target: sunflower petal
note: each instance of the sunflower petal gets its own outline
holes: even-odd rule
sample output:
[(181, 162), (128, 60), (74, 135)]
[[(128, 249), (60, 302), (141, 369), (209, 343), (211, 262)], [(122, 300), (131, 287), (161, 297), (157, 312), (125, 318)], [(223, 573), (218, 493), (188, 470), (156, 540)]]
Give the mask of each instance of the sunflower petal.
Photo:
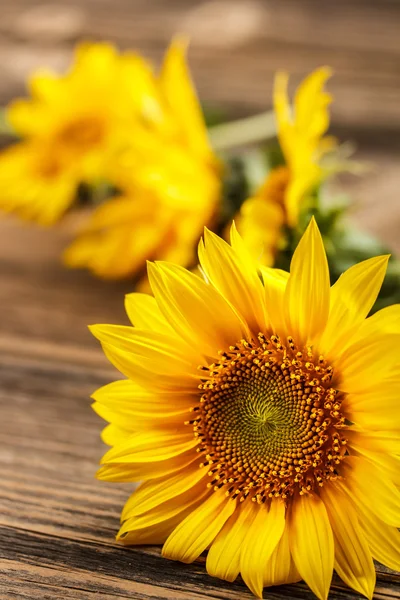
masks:
[(151, 389), (174, 389), (180, 388), (190, 392), (196, 390), (199, 377), (197, 366), (201, 364), (202, 358), (189, 349), (179, 344), (175, 338), (156, 332), (144, 331), (129, 327), (109, 325), (97, 325), (90, 327), (91, 332), (101, 343), (105, 354), (112, 364), (125, 375), (139, 384)]
[[(390, 526), (400, 527), (400, 494), (395, 485), (391, 482), (389, 478), (383, 474), (379, 468), (368, 460), (360, 457), (350, 456), (343, 463), (347, 485), (346, 488), (350, 496), (358, 505), (362, 505), (371, 510), (378, 517)], [(371, 482), (373, 482), (373, 502), (371, 502)]]
[(130, 497), (125, 505), (121, 516), (121, 520), (125, 520), (133, 516), (146, 512), (163, 503), (186, 492), (196, 486), (207, 474), (208, 469), (206, 467), (200, 468), (198, 464), (193, 464), (188, 468), (164, 477), (149, 480), (141, 484)]
[(125, 545), (156, 545), (163, 544), (171, 533), (184, 518), (192, 511), (193, 507), (189, 506), (181, 512), (169, 518), (151, 525), (146, 525), (143, 522), (139, 522), (136, 529), (132, 522), (131, 526), (132, 528), (123, 535), (118, 535), (118, 541)]
[(285, 293), (287, 282), (289, 278), (289, 273), (279, 269), (262, 267), (261, 272), (264, 284), (266, 309), (268, 324), (273, 333), (280, 336), (285, 339)]
[(104, 444), (109, 446), (113, 446), (126, 440), (132, 435), (132, 431), (120, 427), (114, 423), (110, 423), (102, 430), (101, 434), (101, 438)]
[(171, 328), (161, 312), (154, 297), (143, 293), (130, 293), (125, 296), (125, 308), (128, 316), (132, 324), (140, 329), (148, 329), (162, 333), (172, 334)]
[(365, 320), (360, 331), (361, 336), (365, 336), (373, 334), (386, 333), (400, 333), (400, 304), (396, 304), (394, 305), (388, 306), (380, 310)]
[(299, 495), (293, 503), (290, 518), (290, 549), (296, 566), (301, 576), (317, 597), (321, 600), (326, 600), (329, 590), (333, 572), (334, 562), (334, 544), (332, 530), (326, 509), (321, 499), (313, 494)]
[(370, 387), (364, 392), (351, 394), (347, 394), (342, 405), (347, 418), (358, 426), (372, 430), (391, 430), (398, 431), (400, 428), (400, 409), (399, 394), (400, 386), (397, 384), (390, 385), (380, 381), (376, 386)]
[(337, 486), (325, 485), (321, 490), (321, 497), (327, 510), (333, 533), (335, 546), (335, 569), (342, 580), (350, 587), (369, 598), (372, 599), (376, 578), (375, 569), (368, 544), (358, 523), (357, 511), (354, 506)]
[(123, 522), (117, 536), (117, 540), (129, 532), (138, 529), (146, 528), (160, 523), (179, 515), (188, 508), (195, 510), (201, 501), (210, 493), (204, 486), (196, 485), (180, 495), (160, 504), (145, 512), (131, 516)]
[(359, 263), (351, 267), (341, 275), (337, 282), (332, 286), (331, 295), (330, 311), (327, 325), (320, 342), (321, 351), (327, 354), (336, 348), (341, 349), (362, 324), (374, 304), (381, 287), (387, 269), (388, 256), (379, 256)]
[(207, 131), (199, 102), (190, 75), (186, 62), (186, 49), (187, 43), (182, 39), (176, 38), (171, 44), (165, 56), (160, 79), (161, 86), (165, 97), (174, 116), (181, 127), (181, 134), (189, 149), (204, 158), (210, 158), (211, 151), (207, 136)]
[(292, 258), (289, 277), (285, 292), (286, 320), (288, 330), (295, 339), (300, 340), (304, 343), (310, 342), (314, 343), (325, 328), (329, 312), (330, 294), (329, 272), (327, 260), (322, 238), (314, 217), (308, 227), (297, 247)]
[(262, 593), (264, 577), (266, 566), (270, 558), (283, 534), (285, 526), (285, 507), (282, 501), (273, 499), (269, 507), (265, 504), (259, 505), (255, 503), (251, 506), (255, 516), (250, 526), (241, 551), (240, 560), (240, 570), (242, 577), (246, 584), (250, 589), (258, 598), (262, 598)]
[(198, 457), (197, 453), (191, 451), (187, 451), (172, 458), (153, 462), (139, 462), (135, 463), (123, 462), (120, 463), (116, 462), (109, 463), (102, 465), (95, 476), (100, 480), (112, 482), (138, 482), (173, 474), (191, 465)]
[(217, 577), (232, 582), (236, 579), (240, 571), (240, 555), (243, 542), (255, 517), (255, 513), (251, 502), (245, 502), (240, 504), (238, 508), (228, 520), (213, 542), (207, 556), (207, 563), (206, 561), (207, 572), (212, 576)]
[(279, 542), (267, 563), (266, 569), (263, 582), (265, 587), (292, 583), (300, 581), (301, 577), (295, 565), (290, 552), (289, 536), (290, 534), (287, 522), (282, 536)]
[(109, 450), (102, 458), (101, 464), (124, 463), (149, 463), (167, 460), (185, 452), (195, 448), (198, 443), (190, 431), (183, 433), (170, 432), (153, 430), (154, 431), (144, 431), (133, 434), (126, 440)]
[(216, 355), (218, 350), (225, 348), (237, 342), (243, 335), (239, 319), (231, 307), (216, 289), (194, 274), (181, 267), (167, 263), (158, 262), (154, 265), (150, 264), (148, 269), (149, 279), (159, 307), (166, 320), (175, 331), (191, 346), (195, 342), (197, 347), (201, 348), (203, 354), (212, 356)]
[(393, 454), (388, 453), (387, 449), (384, 444), (379, 443), (377, 439), (371, 436), (369, 430), (365, 431), (358, 429), (351, 428), (346, 431), (346, 436), (348, 440), (348, 446), (350, 453), (359, 456), (366, 458), (376, 466), (396, 485), (400, 485), (400, 457)]
[(381, 563), (396, 571), (400, 571), (400, 533), (396, 527), (389, 526), (380, 519), (364, 505), (358, 505), (357, 509), (359, 521), (370, 548), (373, 557)]
[(265, 308), (263, 287), (257, 270), (250, 261), (244, 258), (228, 244), (209, 230), (205, 229), (204, 238), (199, 245), (199, 258), (201, 266), (207, 278), (236, 310), (241, 317), (255, 335), (265, 329)]
[(197, 404), (199, 398), (185, 394), (164, 394), (149, 394), (129, 380), (122, 380), (111, 383), (96, 391), (92, 396), (96, 401), (92, 406), (93, 410), (103, 419), (122, 428), (133, 432), (143, 428), (162, 428), (167, 429), (181, 425), (192, 417), (191, 407)]
[(214, 492), (194, 511), (173, 531), (165, 543), (162, 550), (162, 555), (173, 560), (179, 560), (186, 563), (194, 562), (200, 555), (215, 538), (226, 522), (235, 510), (236, 505), (236, 501), (231, 499), (227, 499), (224, 491)]
[(395, 372), (399, 362), (397, 353), (392, 350), (398, 347), (400, 342), (400, 334), (373, 334), (360, 338), (356, 337), (339, 358), (336, 363), (336, 368), (340, 378), (339, 388), (346, 393), (354, 393), (366, 391), (372, 387), (378, 384)]
[(397, 431), (390, 431), (381, 430), (375, 431), (370, 429), (366, 430), (361, 429), (353, 425), (350, 431), (349, 429), (349, 435), (355, 435), (351, 432), (357, 432), (357, 435), (362, 435), (364, 448), (366, 447), (377, 448), (377, 451), (384, 452), (393, 455), (400, 455), (400, 438)]

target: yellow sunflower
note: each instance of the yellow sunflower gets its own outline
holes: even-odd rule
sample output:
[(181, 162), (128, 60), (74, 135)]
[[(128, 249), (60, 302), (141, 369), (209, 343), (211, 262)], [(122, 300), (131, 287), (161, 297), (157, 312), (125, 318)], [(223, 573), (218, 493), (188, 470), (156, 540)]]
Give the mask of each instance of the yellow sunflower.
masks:
[(57, 220), (75, 199), (78, 183), (83, 182), (95, 183), (106, 178), (113, 163), (126, 146), (132, 133), (138, 110), (151, 112), (153, 103), (149, 68), (143, 59), (133, 54), (119, 54), (112, 45), (105, 43), (90, 44), (85, 42), (77, 47), (73, 64), (66, 74), (60, 76), (42, 69), (32, 76), (30, 82), (31, 98), (15, 100), (7, 109), (7, 118), (12, 128), (22, 141), (0, 154), (0, 209), (17, 212), (20, 216), (38, 221), (43, 224), (50, 224)]
[(160, 75), (153, 77), (152, 86), (153, 91), (151, 111), (140, 113), (128, 147), (114, 163), (111, 178), (124, 192), (96, 209), (89, 223), (63, 255), (68, 267), (87, 267), (97, 275), (112, 279), (129, 276), (144, 269), (146, 259), (171, 260), (188, 266), (195, 260), (195, 247), (205, 223), (211, 227), (219, 206), (221, 187), (221, 168), (208, 142), (207, 131), (185, 61), (185, 44), (177, 39), (167, 51)]
[(290, 273), (263, 267), (263, 279), (234, 226), (231, 231), (231, 246), (206, 229), (198, 254), (205, 279), (171, 263), (149, 264), (149, 275), (154, 297), (135, 293), (126, 296), (126, 309), (133, 326), (97, 325), (91, 328), (108, 358), (127, 378), (103, 387), (94, 394), (94, 410), (109, 423), (103, 433), (103, 440), (112, 447), (103, 458), (98, 478), (109, 481), (127, 482), (142, 481), (123, 509), (118, 537), (124, 544), (164, 544), (162, 553), (167, 558), (190, 563), (208, 549), (206, 564), (209, 574), (232, 582), (239, 574), (256, 596), (262, 597), (262, 587), (304, 580), (320, 600), (327, 598), (334, 568), (345, 583), (371, 599), (375, 583), (374, 558), (394, 569), (400, 568), (399, 537), (400, 514), (399, 473), (399, 376), (400, 306), (391, 306), (367, 318), (385, 276), (387, 256), (376, 257), (349, 268), (330, 289), (327, 259), (318, 227), (313, 219), (294, 253)]
[(254, 195), (245, 201), (238, 216), (238, 228), (249, 250), (262, 261), (264, 265), (271, 266), (282, 239), (283, 226), (296, 227), (302, 204), (307, 196), (321, 181), (325, 173), (321, 165), (321, 159), (325, 153), (333, 148), (335, 141), (330, 137), (323, 137), (329, 126), (329, 113), (328, 108), (332, 97), (324, 91), (324, 85), (330, 74), (329, 68), (323, 67), (310, 74), (299, 87), (295, 95), (294, 106), (290, 105), (287, 92), (288, 78), (287, 73), (278, 73), (275, 80), (274, 93), (274, 107), (277, 124), (278, 139), (286, 164), (272, 169), (261, 186)]

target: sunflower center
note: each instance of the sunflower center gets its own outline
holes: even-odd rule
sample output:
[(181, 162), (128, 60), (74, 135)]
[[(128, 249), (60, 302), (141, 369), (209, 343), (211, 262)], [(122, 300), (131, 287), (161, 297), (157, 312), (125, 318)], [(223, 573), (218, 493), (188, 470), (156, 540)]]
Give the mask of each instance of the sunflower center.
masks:
[(104, 136), (104, 125), (101, 120), (93, 117), (82, 117), (68, 124), (60, 133), (59, 138), (62, 143), (78, 150), (87, 150), (101, 142)]
[(195, 436), (199, 438), (198, 451), (204, 455), (203, 465), (210, 466), (211, 486), (217, 489), (225, 486), (228, 494), (244, 500), (249, 494), (255, 501), (262, 502), (269, 497), (281, 497), (285, 499), (296, 491), (303, 494), (323, 485), (324, 481), (337, 477), (337, 467), (344, 457), (346, 441), (343, 435), (345, 420), (341, 413), (342, 395), (331, 386), (333, 369), (322, 356), (315, 356), (311, 347), (298, 348), (289, 336), (284, 346), (277, 336), (267, 337), (260, 333), (257, 340), (250, 343), (243, 340), (226, 352), (221, 352), (219, 362), (203, 369), (207, 374), (200, 386), (202, 395), (199, 406), (194, 408), (197, 417), (192, 421)]

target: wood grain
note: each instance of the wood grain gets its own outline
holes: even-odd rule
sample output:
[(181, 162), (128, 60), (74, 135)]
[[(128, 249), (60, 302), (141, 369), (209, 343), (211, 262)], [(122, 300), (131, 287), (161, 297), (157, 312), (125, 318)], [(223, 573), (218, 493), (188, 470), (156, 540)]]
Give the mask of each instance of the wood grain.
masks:
[[(162, 560), (159, 548), (122, 548), (114, 542), (121, 508), (133, 486), (101, 483), (93, 477), (104, 448), (98, 436), (103, 423), (90, 409), (90, 394), (99, 386), (118, 377), (87, 330), (88, 323), (126, 323), (122, 296), (133, 288), (131, 282), (111, 284), (95, 280), (89, 274), (64, 271), (57, 259), (68, 238), (68, 227), (45, 231), (21, 225), (11, 219), (2, 219), (0, 227), (0, 600), (28, 599), (53, 600), (96, 600), (139, 599), (198, 600), (210, 598), (243, 600), (252, 596), (240, 580), (231, 585), (206, 576), (203, 558), (192, 566)], [(277, 68), (289, 68), (296, 80), (317, 64), (330, 63), (337, 73), (330, 86), (337, 99), (333, 118), (336, 131), (359, 142), (359, 157), (376, 165), (364, 177), (344, 179), (343, 185), (356, 201), (352, 217), (359, 226), (384, 238), (395, 251), (400, 252), (399, 221), (400, 94), (399, 43), (400, 3), (393, 1), (260, 0), (200, 2), (181, 0), (74, 0), (42, 4), (36, 0), (3, 1), (0, 28), (0, 103), (23, 91), (23, 80), (32, 67), (46, 63), (58, 67), (66, 66), (74, 42), (81, 37), (108, 38), (125, 47), (135, 46), (157, 60), (174, 31), (187, 31), (192, 34), (191, 65), (202, 96), (208, 104), (220, 106), (230, 114), (245, 114), (269, 107), (273, 71)], [(376, 599), (400, 597), (399, 576), (379, 566)], [(267, 590), (266, 598), (312, 598), (304, 584)], [(335, 579), (331, 594), (332, 600), (359, 597)]]

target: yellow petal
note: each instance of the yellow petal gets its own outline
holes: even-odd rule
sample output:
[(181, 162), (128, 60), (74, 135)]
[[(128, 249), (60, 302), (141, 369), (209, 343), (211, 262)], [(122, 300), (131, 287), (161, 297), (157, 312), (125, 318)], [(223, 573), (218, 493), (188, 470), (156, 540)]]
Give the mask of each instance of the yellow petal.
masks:
[(100, 417), (124, 431), (132, 433), (144, 429), (159, 429), (176, 432), (177, 428), (183, 428), (185, 422), (188, 422), (194, 416), (190, 408), (173, 411), (169, 410), (165, 406), (157, 413), (151, 413), (151, 406), (148, 407), (148, 412), (135, 412), (134, 408), (128, 412), (119, 410), (119, 407), (114, 408), (110, 408), (98, 402), (92, 403), (92, 408)]
[(400, 455), (400, 438), (397, 431), (388, 431), (382, 430), (374, 431), (370, 428), (367, 430), (361, 430), (357, 427), (354, 424), (349, 431), (349, 435), (352, 435), (352, 431), (357, 431), (358, 436), (361, 434), (364, 439), (363, 443), (364, 447), (379, 448), (379, 451), (391, 454), (396, 454)]
[(360, 335), (365, 336), (372, 334), (387, 333), (400, 333), (400, 304), (396, 304), (384, 308), (365, 320), (360, 331)]
[(285, 217), (283, 209), (281, 205), (277, 203), (276, 199), (263, 195), (264, 190), (260, 190), (257, 195), (246, 199), (241, 206), (239, 215), (236, 217), (240, 233), (243, 238), (243, 242), (252, 256), (263, 265), (270, 266), (274, 263), (274, 259), (278, 249), (278, 245), (282, 237), (283, 233), (282, 228), (285, 222)]
[(228, 244), (216, 235), (206, 229), (204, 234), (204, 238), (199, 245), (199, 258), (201, 266), (207, 278), (237, 311), (254, 335), (265, 330), (265, 307), (263, 287), (257, 270), (245, 257), (244, 259)]
[[(131, 496), (125, 505), (120, 520), (124, 520), (148, 511), (163, 503), (181, 495), (196, 486), (203, 478), (207, 477), (208, 467), (199, 468), (199, 463), (193, 463), (190, 467), (176, 473), (159, 478), (149, 480), (140, 485)], [(206, 489), (208, 481), (204, 481), (204, 489)]]
[(334, 546), (332, 530), (326, 509), (321, 499), (313, 494), (299, 496), (294, 500), (290, 517), (290, 548), (296, 566), (301, 576), (317, 597), (321, 600), (326, 600), (329, 590), (333, 572), (334, 560)]
[[(344, 474), (347, 492), (357, 505), (362, 505), (371, 510), (379, 518), (389, 525), (396, 527), (400, 527), (400, 493), (396, 487), (384, 473), (375, 465), (368, 460), (360, 457), (350, 456), (343, 462)], [(371, 485), (373, 485), (373, 502), (371, 502)]]
[(264, 284), (266, 308), (268, 325), (273, 333), (280, 336), (285, 339), (285, 293), (287, 282), (290, 274), (282, 270), (272, 268), (262, 267), (261, 270)]
[(210, 575), (216, 577), (232, 582), (236, 579), (240, 571), (240, 556), (243, 542), (247, 535), (252, 522), (256, 514), (253, 509), (253, 502), (242, 502), (239, 506), (228, 520), (213, 542), (208, 552), (206, 565), (207, 571)]
[(239, 319), (229, 304), (215, 288), (194, 274), (179, 266), (166, 263), (157, 263), (154, 265), (150, 264), (148, 270), (149, 279), (160, 310), (171, 327), (190, 345), (195, 345), (205, 356), (217, 356), (218, 350), (227, 348), (235, 343), (243, 337), (243, 332)]
[(376, 386), (367, 388), (364, 392), (350, 394), (346, 395), (342, 408), (348, 419), (360, 427), (373, 430), (400, 430), (400, 404), (399, 400), (400, 392), (400, 387), (398, 384), (390, 385), (379, 383)]
[[(196, 369), (199, 361), (193, 349), (191, 355), (185, 345), (182, 345), (171, 336), (153, 331), (140, 330), (132, 327), (116, 325), (96, 325), (89, 327), (92, 334), (102, 343), (114, 346), (128, 353), (133, 353), (146, 358), (159, 359), (161, 362), (164, 358), (183, 363), (177, 368), (183, 368), (184, 364), (189, 368), (194, 365)], [(173, 368), (172, 364), (169, 368)]]
[(116, 444), (126, 441), (132, 434), (132, 430), (122, 428), (112, 422), (102, 430), (101, 435), (102, 440), (106, 445), (113, 446)]
[(122, 462), (114, 462), (103, 465), (95, 475), (100, 480), (114, 482), (132, 482), (143, 481), (172, 474), (185, 468), (190, 466), (198, 457), (197, 453), (193, 452), (193, 449), (171, 458), (164, 459), (153, 462), (140, 462), (136, 463)]
[[(297, 166), (297, 170), (292, 171), (285, 196), (285, 203), (287, 218), (287, 222), (291, 228), (295, 228), (298, 222), (302, 203), (312, 191), (320, 182), (322, 175), (321, 169), (315, 163), (310, 161), (308, 165), (301, 164)], [(302, 153), (302, 147), (296, 151)]]
[(158, 505), (147, 511), (129, 517), (123, 522), (117, 536), (117, 540), (129, 532), (134, 530), (152, 526), (163, 522), (180, 514), (188, 508), (195, 510), (199, 503), (207, 497), (210, 493), (206, 486), (198, 484), (180, 495)]
[(251, 273), (258, 272), (260, 265), (259, 261), (251, 254), (238, 231), (235, 222), (233, 222), (230, 228), (230, 242), (231, 246), (236, 253), (240, 256), (242, 262), (245, 266), (247, 272)]
[(123, 428), (133, 431), (142, 428), (167, 428), (179, 426), (191, 418), (190, 408), (198, 403), (198, 393), (192, 396), (174, 393), (152, 393), (147, 392), (129, 380), (123, 380), (111, 383), (96, 391), (92, 396), (96, 401), (92, 406), (93, 410), (102, 418)]
[(175, 39), (171, 44), (166, 54), (161, 74), (160, 81), (165, 97), (174, 116), (181, 126), (182, 137), (192, 151), (204, 157), (209, 157), (211, 152), (207, 136), (207, 131), (199, 102), (187, 67), (185, 54), (187, 44), (181, 39)]
[(332, 97), (323, 90), (323, 86), (331, 71), (327, 67), (322, 67), (309, 75), (298, 88), (295, 98), (294, 108), (290, 106), (287, 91), (288, 77), (286, 73), (277, 73), (274, 88), (274, 107), (277, 120), (278, 138), (287, 164), (291, 173), (291, 178), (285, 196), (285, 202), (288, 224), (293, 227), (297, 223), (301, 203), (306, 193), (318, 184), (322, 176), (322, 172), (318, 162), (327, 140), (323, 136), (329, 125), (329, 116), (328, 107)]
[(331, 101), (331, 96), (323, 91), (323, 87), (327, 80), (332, 74), (330, 67), (320, 67), (307, 76), (297, 89), (295, 97), (295, 108), (296, 126), (302, 131), (313, 137), (319, 138), (325, 133), (329, 125), (329, 117), (328, 106)]
[(243, 579), (248, 587), (258, 598), (262, 598), (263, 581), (267, 563), (269, 560), (283, 534), (285, 526), (285, 507), (283, 501), (272, 499), (269, 507), (265, 504), (258, 505), (254, 502), (252, 509), (255, 514), (254, 518), (248, 529), (248, 533), (244, 542), (240, 557), (240, 571)]
[(139, 293), (132, 293), (125, 296), (125, 308), (128, 316), (132, 324), (140, 329), (148, 329), (162, 333), (171, 333), (171, 329), (161, 312), (154, 297), (147, 294)]
[(173, 531), (165, 543), (162, 550), (162, 555), (167, 558), (187, 563), (193, 562), (213, 541), (227, 520), (235, 510), (236, 505), (236, 501), (226, 497), (224, 490), (213, 491), (209, 497), (194, 511), (179, 524), (177, 528)]
[(163, 461), (167, 460), (194, 448), (198, 444), (198, 440), (192, 436), (193, 434), (188, 427), (188, 432), (182, 433), (152, 430), (154, 431), (145, 431), (133, 434), (128, 439), (109, 450), (102, 458), (101, 464), (118, 463), (143, 463)]
[(202, 358), (196, 355), (194, 349), (190, 350), (186, 345), (180, 344), (176, 337), (169, 336), (155, 332), (145, 331), (123, 326), (97, 325), (90, 328), (91, 332), (102, 344), (103, 350), (110, 362), (125, 375), (140, 384), (153, 389), (172, 389), (180, 388), (191, 392), (196, 389), (199, 377), (198, 366), (202, 362)]
[(298, 343), (315, 343), (325, 327), (329, 313), (330, 293), (329, 270), (322, 238), (314, 218), (312, 218), (292, 257), (290, 273), (285, 292), (286, 320), (288, 331)]
[(396, 527), (389, 526), (380, 519), (364, 505), (359, 505), (357, 509), (359, 521), (370, 548), (373, 557), (384, 565), (396, 571), (400, 571), (400, 533)]
[(358, 393), (366, 391), (372, 387), (376, 386), (380, 383), (384, 384), (384, 379), (392, 373), (398, 365), (398, 355), (394, 349), (398, 348), (400, 341), (400, 334), (371, 334), (362, 338), (356, 337), (343, 353), (337, 360), (335, 364), (336, 370), (336, 374), (340, 379), (339, 388), (346, 393)]
[(102, 404), (111, 408), (115, 408), (119, 407), (128, 413), (131, 408), (134, 414), (142, 413), (148, 415), (160, 410), (166, 410), (167, 412), (186, 409), (195, 404), (198, 398), (198, 391), (196, 390), (193, 395), (189, 395), (184, 392), (180, 394), (176, 392), (161, 391), (157, 393), (140, 386), (135, 382), (127, 379), (112, 382), (101, 387), (92, 394), (92, 398)]
[(346, 431), (346, 435), (348, 442), (347, 446), (351, 454), (365, 458), (372, 462), (377, 467), (381, 470), (384, 477), (390, 479), (395, 485), (400, 486), (400, 458), (388, 452), (384, 444), (379, 443), (379, 441), (370, 435), (371, 432), (367, 430), (355, 429), (354, 426)]
[(152, 525), (146, 525), (142, 522), (137, 524), (141, 526), (135, 529), (132, 523), (132, 529), (119, 538), (120, 542), (125, 545), (158, 545), (163, 544), (170, 534), (177, 526), (192, 510), (192, 506), (189, 506), (181, 512), (170, 518)]
[(351, 503), (343, 492), (336, 485), (324, 485), (320, 493), (327, 510), (333, 533), (335, 548), (335, 569), (340, 577), (347, 585), (368, 598), (372, 599), (376, 578), (375, 569), (369, 547), (362, 530), (358, 523), (357, 508)]
[(295, 565), (290, 552), (290, 548), (289, 537), (290, 533), (288, 524), (287, 522), (282, 536), (277, 546), (271, 556), (267, 564), (266, 570), (264, 574), (264, 586), (266, 587), (292, 583), (300, 581), (301, 577)]
[(274, 94), (273, 98), (274, 102), (274, 110), (277, 121), (278, 135), (280, 135), (279, 141), (285, 156), (286, 163), (290, 163), (290, 141), (286, 141), (285, 132), (288, 131), (292, 120), (292, 111), (289, 101), (287, 89), (288, 85), (288, 74), (285, 72), (277, 72), (275, 76), (274, 87)]
[(355, 265), (342, 274), (331, 290), (330, 312), (327, 325), (319, 345), (323, 353), (328, 354), (331, 350), (336, 348), (342, 351), (352, 336), (362, 324), (374, 304), (380, 289), (386, 272), (388, 256), (379, 256), (362, 262)]

